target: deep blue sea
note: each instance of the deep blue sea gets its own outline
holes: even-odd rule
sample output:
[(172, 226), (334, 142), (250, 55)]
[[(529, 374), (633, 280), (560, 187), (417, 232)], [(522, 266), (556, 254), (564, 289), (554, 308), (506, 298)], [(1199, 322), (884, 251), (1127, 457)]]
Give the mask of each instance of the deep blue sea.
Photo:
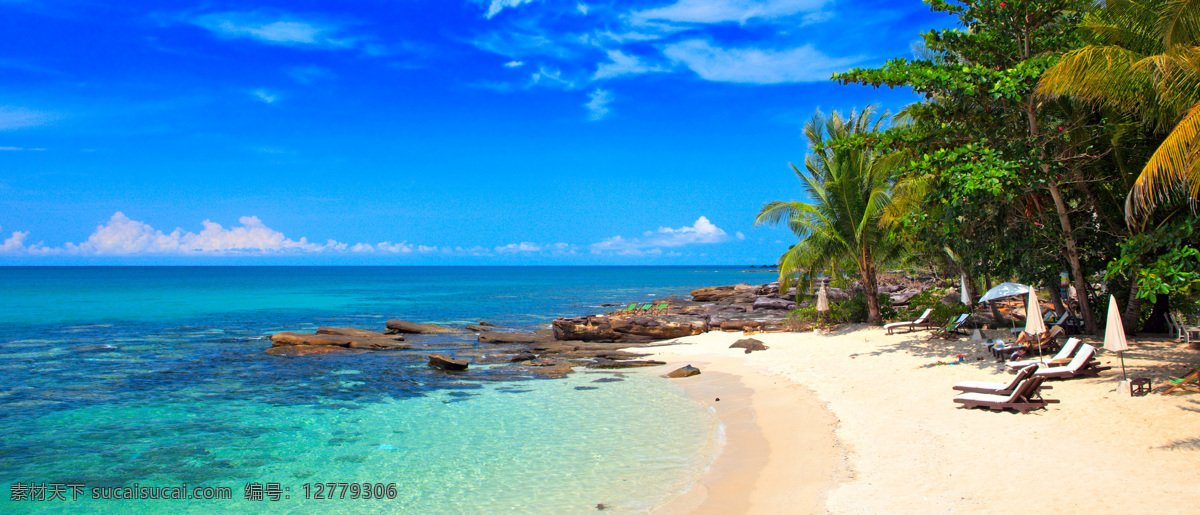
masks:
[[(450, 353), (471, 347), (474, 335), (420, 335), (408, 339), (423, 348), (407, 351), (287, 358), (263, 353), (271, 344), (264, 336), (279, 331), (311, 332), (321, 325), (382, 330), (388, 318), (460, 326), (484, 320), (513, 329), (541, 329), (554, 318), (611, 310), (598, 305), (686, 294), (696, 287), (768, 280), (727, 267), (0, 267), (0, 483), (9, 487), (0, 499), (0, 513), (329, 512), (476, 513), (480, 512), (593, 513), (601, 502), (620, 512), (644, 512), (672, 498), (697, 479), (716, 452), (718, 426), (714, 416), (672, 384), (648, 372), (576, 372), (565, 379), (513, 380), (490, 374), (488, 365), (475, 364), (467, 374), (447, 374), (426, 367), (429, 348)], [(127, 494), (145, 497), (160, 487), (177, 487), (191, 495), (231, 493), (231, 499), (96, 499)]]

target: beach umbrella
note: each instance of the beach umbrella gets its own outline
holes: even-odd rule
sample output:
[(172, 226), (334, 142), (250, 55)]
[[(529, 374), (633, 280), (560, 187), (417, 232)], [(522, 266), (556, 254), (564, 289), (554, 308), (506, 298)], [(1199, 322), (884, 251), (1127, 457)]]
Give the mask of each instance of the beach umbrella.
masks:
[(826, 288), (823, 283), (822, 286), (818, 293), (817, 300), (817, 304), (816, 308), (818, 312), (824, 312), (829, 310), (828, 296)]
[[(1025, 332), (1035, 338), (1035, 343), (1041, 334), (1046, 332), (1046, 327), (1041, 312), (1040, 304), (1036, 296), (1036, 290), (1030, 287), (1029, 294)], [(1038, 344), (1039, 360), (1042, 356), (1042, 346)]]
[(963, 304), (967, 306), (971, 306), (971, 301), (965, 272), (962, 272), (960, 277), (961, 279), (961, 292), (960, 299)]
[(996, 286), (985, 293), (979, 300), (980, 303), (987, 302), (991, 300), (1027, 293), (1032, 289), (1030, 286), (1014, 283), (1008, 283), (1006, 282)]
[(1122, 382), (1127, 380), (1122, 352), (1128, 350), (1127, 342), (1115, 296), (1110, 295), (1110, 301), (1107, 320), (1104, 347), (1107, 351), (1117, 352), (1121, 360), (1122, 370)]

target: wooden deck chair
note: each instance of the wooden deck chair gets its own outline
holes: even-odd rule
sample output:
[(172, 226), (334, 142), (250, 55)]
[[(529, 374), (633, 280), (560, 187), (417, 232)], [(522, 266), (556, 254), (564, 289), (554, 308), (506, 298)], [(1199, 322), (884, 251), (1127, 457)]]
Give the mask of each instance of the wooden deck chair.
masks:
[(653, 308), (653, 314), (660, 315), (668, 314), (667, 313), (669, 306), (669, 302), (662, 302), (658, 304)]
[(1174, 313), (1175, 323), (1179, 332), (1179, 337), (1176, 339), (1181, 339), (1188, 343), (1191, 343), (1191, 336), (1194, 332), (1197, 336), (1198, 341), (1200, 341), (1200, 326), (1190, 325), (1188, 319), (1179, 312)]
[(629, 305), (622, 309), (618, 310), (613, 314), (617, 315), (625, 315), (629, 314), (638, 306), (638, 302), (633, 302), (629, 304)]
[(908, 327), (910, 332), (919, 326), (928, 326), (928, 318), (932, 311), (932, 307), (925, 310), (923, 314), (915, 320), (909, 321), (897, 322), (885, 325), (884, 328), (888, 330), (888, 334), (892, 334), (892, 330), (904, 327)]
[[(1020, 369), (1014, 377), (1009, 383), (999, 383), (976, 381), (967, 381), (958, 383), (953, 386), (954, 390), (967, 393), (981, 393), (997, 395), (1008, 395), (1012, 393), (1021, 382), (1031, 377), (1038, 367), (1035, 365), (1030, 365)], [(1043, 389), (1052, 388), (1043, 385)]]
[(1173, 385), (1163, 393), (1164, 396), (1177, 390), (1182, 390), (1200, 393), (1200, 368), (1190, 368), (1191, 373), (1179, 378), (1172, 378), (1167, 380), (1167, 383)]
[(972, 392), (959, 395), (952, 400), (968, 409), (979, 407), (1000, 411), (1010, 409), (1023, 413), (1044, 407), (1050, 403), (1058, 403), (1058, 399), (1043, 399), (1040, 394), (1042, 387), (1043, 378), (1034, 376), (1022, 381), (1007, 395), (1002, 395)]
[(1091, 376), (1096, 377), (1102, 371), (1111, 369), (1111, 366), (1101, 366), (1094, 360), (1096, 353), (1096, 348), (1088, 344), (1082, 344), (1079, 350), (1070, 363), (1064, 366), (1042, 366), (1033, 376), (1046, 379), (1066, 379)]
[(960, 330), (969, 318), (969, 313), (964, 313), (954, 320), (942, 327), (933, 331), (931, 337), (946, 339), (950, 339), (956, 334), (967, 334), (964, 332), (960, 332)]
[(1017, 361), (1008, 361), (1005, 366), (1013, 370), (1022, 369), (1030, 365), (1034, 365), (1045, 364), (1051, 366), (1065, 365), (1071, 361), (1075, 353), (1079, 349), (1081, 342), (1078, 338), (1069, 338), (1059, 351), (1052, 357), (1049, 356), (1042, 359), (1032, 359)]

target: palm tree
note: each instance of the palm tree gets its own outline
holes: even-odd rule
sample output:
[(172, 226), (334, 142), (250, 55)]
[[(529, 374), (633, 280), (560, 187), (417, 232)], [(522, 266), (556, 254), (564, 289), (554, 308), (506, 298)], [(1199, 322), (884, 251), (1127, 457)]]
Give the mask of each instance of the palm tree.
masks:
[(892, 255), (897, 247), (891, 240), (883, 220), (884, 213), (891, 200), (893, 161), (851, 139), (878, 132), (887, 113), (876, 116), (872, 105), (857, 113), (853, 111), (847, 119), (835, 111), (826, 119), (819, 110), (803, 129), (812, 149), (806, 157), (803, 171), (792, 165), (792, 169), (801, 180), (803, 189), (813, 203), (773, 201), (766, 203), (756, 218), (755, 225), (785, 223), (801, 240), (779, 258), (781, 290), (786, 291), (792, 283), (792, 277), (803, 270), (821, 270), (844, 259), (855, 263), (863, 287), (868, 309), (868, 323), (879, 323), (881, 319), (877, 293), (876, 264)]
[(1086, 33), (1091, 34), (1092, 44), (1070, 51), (1054, 66), (1044, 73), (1038, 86), (1038, 92), (1046, 97), (1069, 96), (1093, 104), (1132, 113), (1152, 126), (1169, 131), (1164, 141), (1151, 156), (1133, 186), (1127, 216), (1132, 218), (1135, 211), (1147, 211), (1186, 185), (1191, 198), (1200, 198), (1200, 40), (1200, 0), (1108, 0), (1103, 7), (1089, 14), (1082, 23)]

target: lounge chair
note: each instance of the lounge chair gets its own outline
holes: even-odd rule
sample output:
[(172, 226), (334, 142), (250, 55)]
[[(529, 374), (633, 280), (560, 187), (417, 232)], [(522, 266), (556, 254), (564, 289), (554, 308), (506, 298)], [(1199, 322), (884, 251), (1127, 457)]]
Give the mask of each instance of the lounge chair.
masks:
[(897, 322), (885, 325), (884, 328), (888, 330), (888, 334), (892, 334), (892, 330), (904, 327), (908, 327), (910, 333), (915, 327), (928, 325), (928, 318), (932, 311), (932, 307), (925, 310), (923, 314), (915, 320), (909, 321)]
[(953, 401), (962, 404), (966, 408), (984, 407), (993, 410), (1001, 410), (1010, 409), (1023, 413), (1044, 407), (1048, 404), (1060, 402), (1055, 399), (1041, 399), (1040, 392), (1044, 379), (1035, 376), (1021, 381), (1008, 395), (1003, 395), (971, 392), (962, 394), (954, 397)]
[(960, 333), (960, 330), (969, 318), (970, 313), (964, 313), (955, 320), (940, 328), (932, 332), (930, 336), (938, 338), (947, 339), (951, 338), (956, 334), (961, 334), (966, 335), (965, 331)]
[(1163, 392), (1164, 395), (1174, 392), (1176, 390), (1182, 390), (1200, 393), (1200, 368), (1190, 368), (1191, 373), (1179, 378), (1172, 378), (1167, 380), (1167, 383), (1172, 385), (1169, 389)]
[(1102, 371), (1111, 369), (1111, 366), (1100, 366), (1094, 360), (1096, 353), (1096, 348), (1088, 344), (1082, 344), (1079, 350), (1070, 363), (1064, 366), (1044, 366), (1039, 368), (1034, 375), (1045, 379), (1065, 379), (1089, 376), (1095, 377)]
[[(1178, 335), (1176, 339), (1182, 340), (1190, 344), (1192, 333), (1196, 333), (1199, 340), (1200, 338), (1200, 326), (1189, 325), (1188, 319), (1176, 311), (1173, 316)], [(1171, 320), (1172, 314), (1168, 313), (1168, 320)]]
[(1054, 326), (1044, 334), (1040, 336), (1037, 342), (1024, 343), (1008, 342), (991, 346), (990, 350), (996, 358), (1001, 358), (1006, 354), (1012, 354), (1019, 350), (1040, 348), (1051, 351), (1056, 350), (1057, 337), (1066, 331), (1060, 326)]
[(1022, 369), (1030, 365), (1036, 365), (1045, 364), (1050, 366), (1063, 365), (1069, 363), (1074, 354), (1080, 347), (1081, 341), (1076, 338), (1069, 338), (1059, 351), (1054, 356), (1041, 359), (1033, 359), (1017, 361), (1010, 361), (1006, 363), (1006, 367), (1013, 370)]
[(611, 314), (616, 315), (626, 315), (632, 313), (634, 309), (638, 306), (638, 302), (632, 302), (624, 308), (616, 311)]
[[(953, 390), (969, 393), (981, 393), (997, 395), (1008, 395), (1012, 393), (1021, 382), (1031, 377), (1038, 367), (1035, 365), (1030, 365), (1020, 369), (1013, 379), (1008, 383), (999, 383), (976, 381), (967, 381), (958, 383), (953, 386)], [(1043, 386), (1043, 388), (1051, 388), (1048, 386)]]
[(654, 307), (654, 313), (660, 315), (667, 314), (669, 307), (669, 302), (663, 302)]

